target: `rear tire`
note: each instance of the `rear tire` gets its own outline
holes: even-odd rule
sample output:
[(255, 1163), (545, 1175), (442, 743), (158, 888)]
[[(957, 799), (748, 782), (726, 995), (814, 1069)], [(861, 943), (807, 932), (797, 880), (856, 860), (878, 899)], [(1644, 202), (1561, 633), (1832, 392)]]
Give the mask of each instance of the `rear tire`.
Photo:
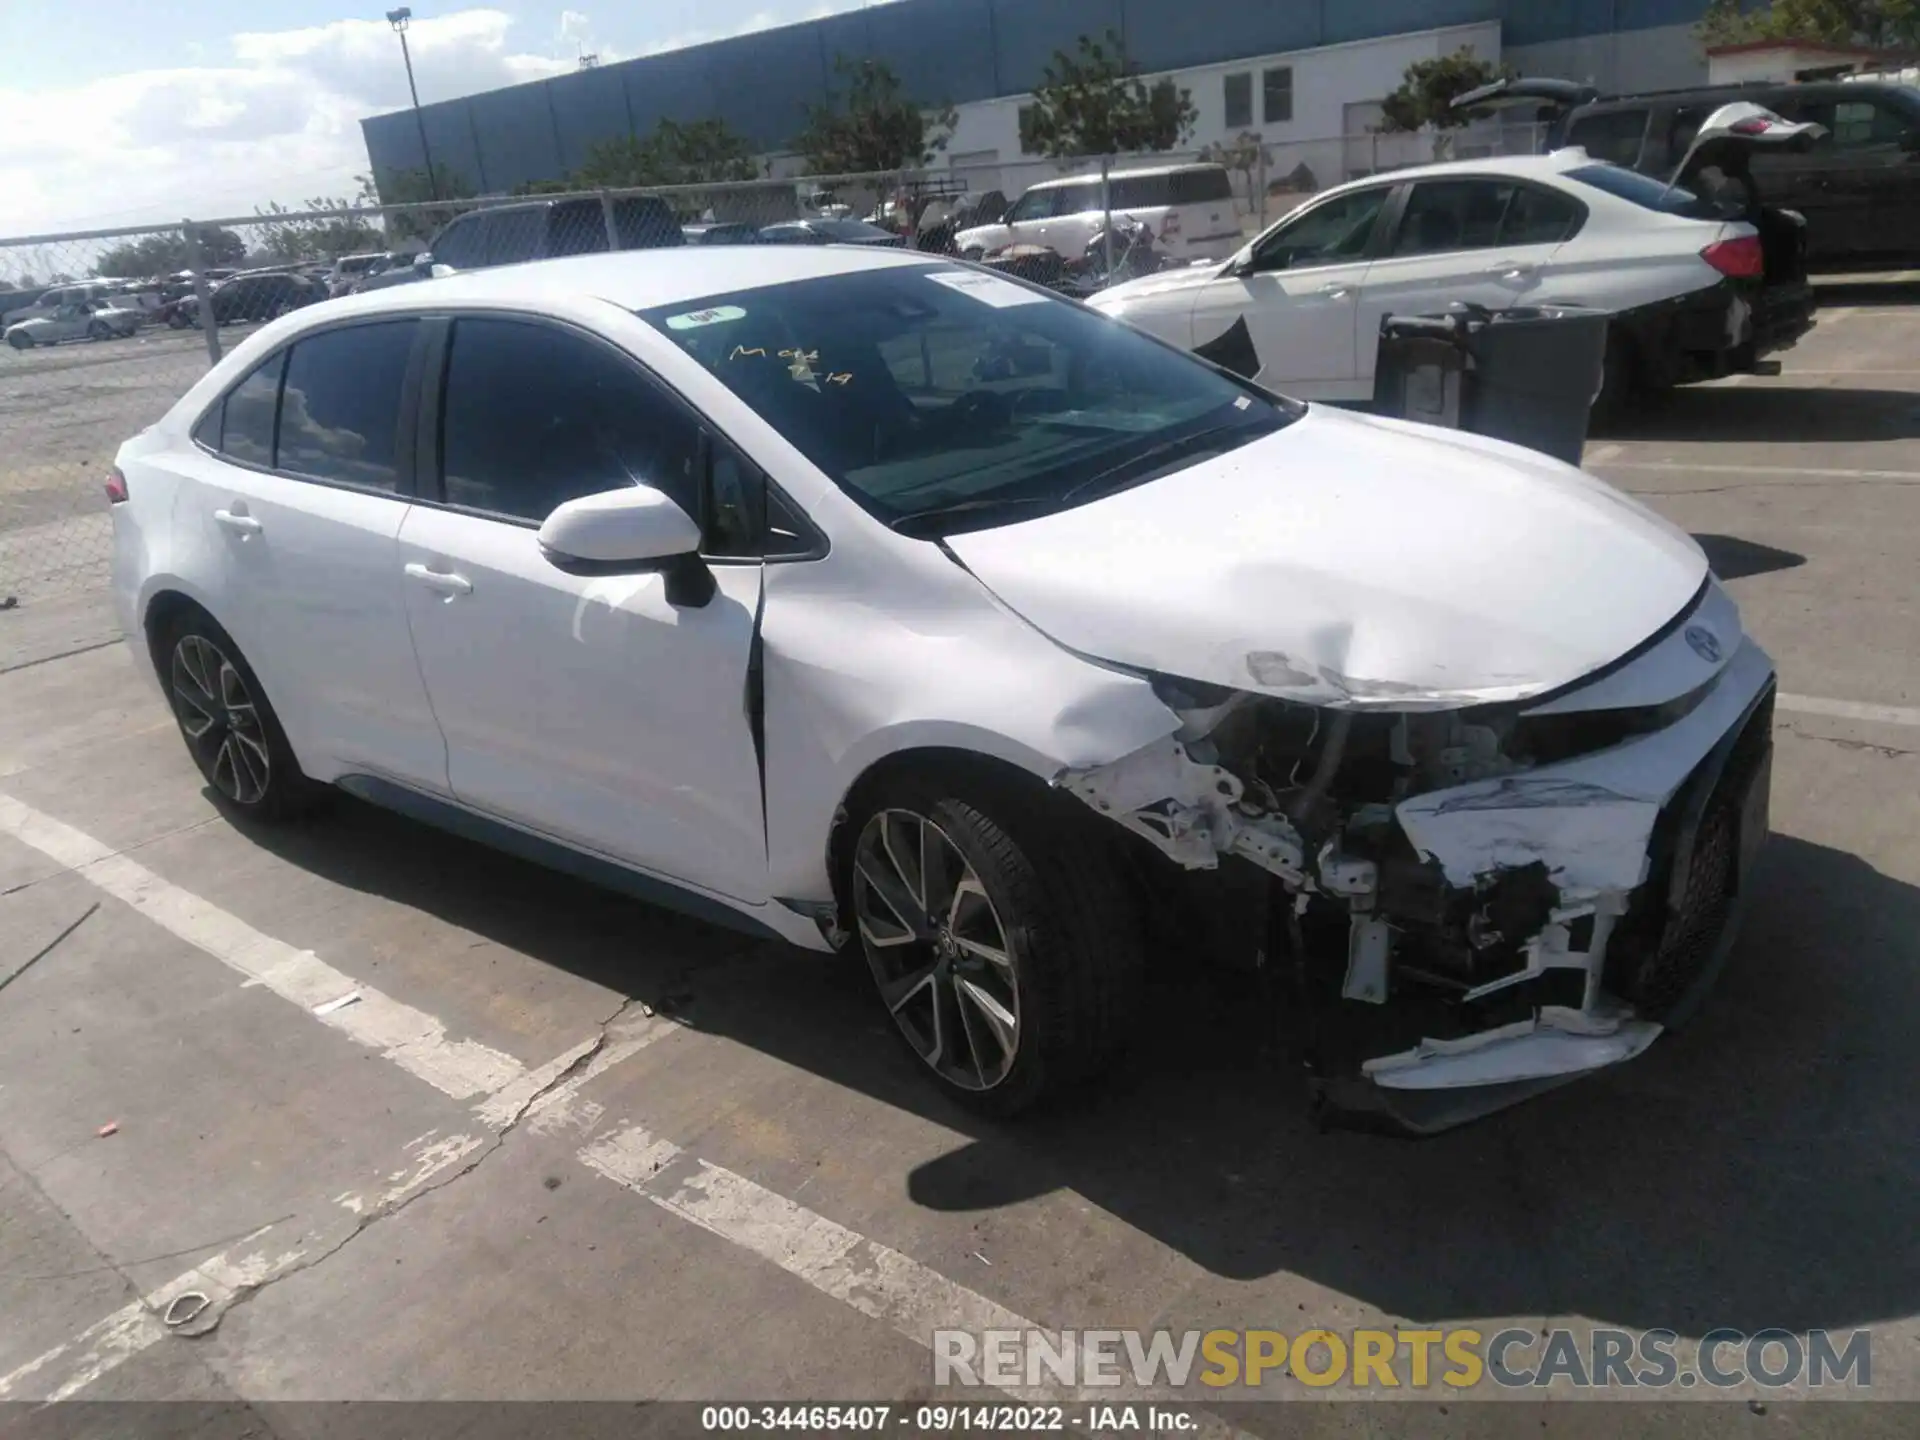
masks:
[(854, 838), (844, 877), (860, 945), (901, 1039), (948, 1096), (984, 1114), (1011, 1116), (1096, 1074), (1123, 1047), (1138, 1013), (1144, 969), (1141, 928), (1111, 852), (1051, 813), (1050, 798), (966, 777), (923, 774), (886, 781), (850, 821)]
[(202, 611), (188, 610), (167, 625), (155, 649), (161, 679), (190, 755), (211, 788), (216, 804), (233, 819), (284, 821), (310, 810), (326, 789), (302, 774), (284, 732), (258, 680), (229, 635)]
[(97, 342), (111, 338), (111, 328), (104, 322), (96, 320), (90, 323), (87, 332), (89, 340)]
[(14, 349), (24, 351), (32, 348), (35, 342), (31, 332), (18, 331), (7, 335), (8, 344)]

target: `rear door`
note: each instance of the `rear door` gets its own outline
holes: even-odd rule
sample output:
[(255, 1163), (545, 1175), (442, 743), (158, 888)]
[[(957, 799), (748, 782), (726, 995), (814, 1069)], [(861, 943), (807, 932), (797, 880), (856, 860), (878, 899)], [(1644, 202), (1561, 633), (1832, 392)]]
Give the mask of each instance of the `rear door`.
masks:
[(445, 750), (419, 675), (403, 602), (396, 538), (410, 502), (412, 447), (401, 439), (418, 375), (417, 321), (377, 320), (315, 332), (274, 354), (241, 381), (197, 423), (173, 517), (181, 535), (200, 551), (215, 580), (208, 603), (261, 678), (302, 762), (319, 778), (364, 772), (443, 792), (446, 784)]
[(434, 493), (407, 516), (396, 558), (422, 674), (447, 742), (451, 791), (463, 804), (545, 835), (738, 900), (765, 900), (767, 875), (758, 757), (745, 695), (762, 580), (760, 562), (709, 560), (716, 590), (704, 601), (690, 600), (659, 571), (581, 575), (559, 569), (538, 546), (537, 527), (564, 500), (645, 481), (700, 517), (709, 448), (696, 417), (619, 350), (578, 330), (526, 317), (462, 316), (446, 332), (445, 389), (437, 424), (426, 423)]
[(1183, 258), (1224, 258), (1239, 250), (1242, 240), (1230, 176), (1222, 166), (1175, 172), (1168, 178), (1170, 206), (1156, 232), (1164, 248)]
[(1358, 373), (1371, 385), (1381, 319), (1390, 314), (1416, 315), (1438, 313), (1455, 300), (1498, 309), (1537, 301), (1550, 286), (1553, 255), (1585, 218), (1585, 206), (1556, 189), (1503, 176), (1463, 176), (1414, 182), (1390, 236), (1365, 275), (1358, 322)]
[(1380, 184), (1327, 197), (1288, 217), (1254, 244), (1243, 264), (1228, 268), (1198, 291), (1191, 317), (1194, 351), (1268, 386), (1307, 399), (1344, 400), (1369, 398), (1372, 381), (1362, 378), (1356, 342), (1362, 288), (1394, 185)]

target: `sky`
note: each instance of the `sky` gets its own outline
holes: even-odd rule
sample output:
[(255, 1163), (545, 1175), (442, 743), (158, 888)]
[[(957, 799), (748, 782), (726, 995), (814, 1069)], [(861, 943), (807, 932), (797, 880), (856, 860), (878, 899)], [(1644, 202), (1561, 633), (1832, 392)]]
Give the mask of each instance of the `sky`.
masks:
[[(0, 238), (194, 218), (245, 215), (273, 200), (295, 208), (312, 197), (349, 197), (367, 164), (358, 120), (409, 103), (399, 45), (383, 16), (394, 0), (344, 8), (339, 0), (181, 0), (166, 8), (151, 0), (0, 0)], [(427, 103), (572, 70), (584, 51), (610, 62), (853, 8), (868, 0), (583, 0), (568, 5), (522, 0), (483, 4), (414, 2), (409, 38), (421, 100)]]

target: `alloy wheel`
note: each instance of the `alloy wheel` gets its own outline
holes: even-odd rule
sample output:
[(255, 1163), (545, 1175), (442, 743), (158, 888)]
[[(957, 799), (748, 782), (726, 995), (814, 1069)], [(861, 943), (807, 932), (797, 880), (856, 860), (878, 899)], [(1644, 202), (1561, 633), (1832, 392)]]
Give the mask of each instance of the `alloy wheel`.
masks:
[(270, 753), (258, 706), (238, 668), (209, 638), (190, 633), (176, 643), (170, 669), (170, 685), (175, 712), (188, 743), (214, 787), (238, 805), (255, 805), (265, 796), (271, 777)]
[(914, 1051), (943, 1079), (963, 1090), (987, 1092), (1003, 1082), (1014, 1065), (1020, 1042), (1020, 1006), (1014, 959), (1005, 928), (978, 875), (952, 838), (930, 819), (906, 809), (884, 809), (869, 818), (857, 842), (854, 861), (854, 902), (861, 943), (885, 1003)]

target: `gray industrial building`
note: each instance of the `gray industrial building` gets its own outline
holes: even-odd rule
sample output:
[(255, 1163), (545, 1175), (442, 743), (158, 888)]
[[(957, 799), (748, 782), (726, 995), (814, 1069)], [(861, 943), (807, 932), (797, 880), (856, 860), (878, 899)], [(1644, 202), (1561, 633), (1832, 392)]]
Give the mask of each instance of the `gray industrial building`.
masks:
[[(1389, 38), (1431, 35), (1442, 52), (1465, 35), (1478, 51), (1528, 72), (1583, 78), (1609, 89), (1683, 85), (1705, 77), (1704, 61), (1692, 31), (1707, 0), (901, 0), (887, 4), (424, 106), (424, 128), (435, 162), (487, 193), (566, 175), (600, 140), (647, 133), (663, 118), (686, 121), (718, 116), (768, 154), (786, 150), (803, 125), (807, 106), (831, 90), (836, 56), (884, 60), (917, 99), (969, 109), (1032, 91), (1053, 51), (1073, 48), (1079, 34), (1120, 33), (1131, 58), (1147, 73), (1214, 73), (1241, 60), (1289, 69)], [(410, 111), (361, 122), (374, 174), (424, 168), (419, 129)], [(1340, 111), (1296, 116), (1290, 106), (1273, 125), (1254, 124), (1273, 142), (1341, 134)], [(1347, 65), (1330, 84), (1373, 92), (1344, 95), (1347, 112), (1384, 94), (1390, 82)]]

